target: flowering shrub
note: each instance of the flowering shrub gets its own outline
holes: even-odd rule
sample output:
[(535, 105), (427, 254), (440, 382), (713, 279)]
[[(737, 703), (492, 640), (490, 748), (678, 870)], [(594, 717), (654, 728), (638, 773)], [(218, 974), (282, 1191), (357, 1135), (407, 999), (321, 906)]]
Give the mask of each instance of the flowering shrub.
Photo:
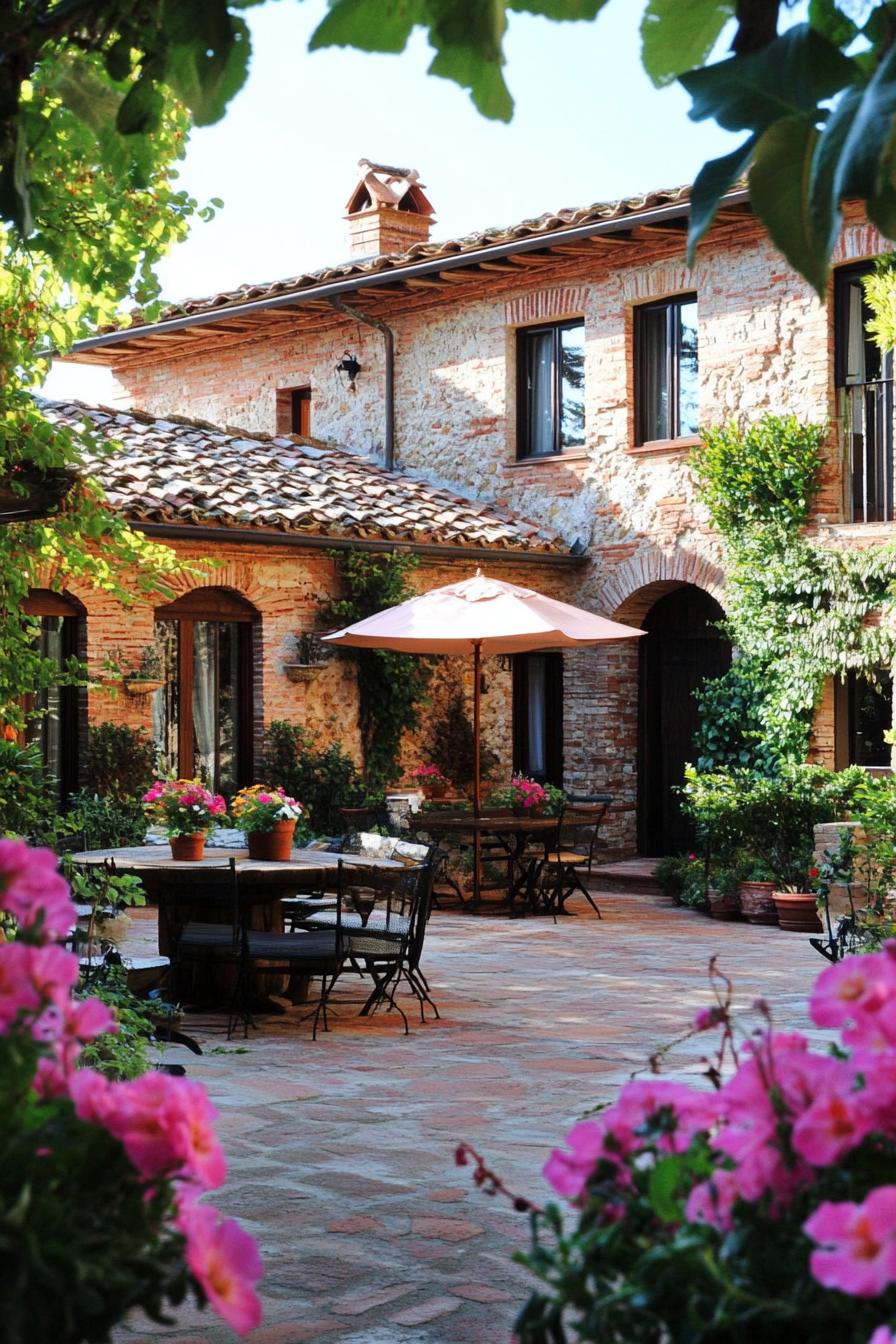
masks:
[(191, 1290), (201, 1306), (208, 1302), (240, 1334), (255, 1328), (261, 1316), (254, 1285), (262, 1272), (257, 1250), (249, 1235), (196, 1198), (224, 1182), (225, 1161), (212, 1126), (214, 1111), (203, 1089), (196, 1083), (154, 1072), (116, 1083), (78, 1063), (83, 1046), (116, 1026), (108, 1008), (97, 1000), (71, 998), (78, 975), (78, 958), (55, 943), (75, 922), (75, 910), (50, 850), (31, 850), (21, 841), (0, 840), (0, 909), (17, 922), (15, 941), (0, 944), (0, 1092), (3, 1120), (0, 1130), (0, 1266), (4, 1290), (0, 1326), (1, 1344), (43, 1340), (63, 1344), (107, 1340), (112, 1327), (131, 1309), (140, 1308), (159, 1321), (167, 1304), (178, 1305)]
[[(731, 1018), (731, 985), (715, 972), (716, 1003), (698, 1013), (695, 1030), (720, 1032), (719, 1057), (707, 1068), (715, 1092), (653, 1077), (628, 1083), (611, 1106), (576, 1125), (546, 1163), (545, 1176), (575, 1214), (569, 1230), (557, 1205), (534, 1211), (534, 1247), (523, 1259), (542, 1281), (516, 1323), (521, 1344), (558, 1344), (569, 1339), (615, 1344), (742, 1344), (763, 1343), (893, 1344), (896, 1328), (896, 942), (888, 942), (880, 952), (844, 960), (821, 973), (808, 1000), (813, 1024), (837, 1031), (839, 1040), (827, 1048), (812, 1048), (804, 1035), (774, 1031), (766, 1004), (756, 1004), (763, 1023), (738, 1053)], [(493, 1193), (500, 1185), (479, 1160), (474, 1179)], [(734, 1068), (723, 1082), (722, 1064), (729, 1050)]]
[(423, 785), (440, 784), (446, 786), (450, 785), (450, 781), (435, 764), (420, 764), (411, 771), (411, 777), (416, 779)]
[(218, 819), (226, 814), (226, 802), (221, 796), (210, 792), (197, 780), (155, 780), (142, 800), (151, 819), (164, 827), (170, 838), (202, 832), (207, 833), (218, 824)]
[(235, 822), (246, 832), (270, 832), (277, 821), (296, 820), (302, 816), (303, 808), (295, 799), (287, 795), (282, 788), (274, 788), (264, 785), (255, 785), (239, 791), (231, 802), (231, 814)]

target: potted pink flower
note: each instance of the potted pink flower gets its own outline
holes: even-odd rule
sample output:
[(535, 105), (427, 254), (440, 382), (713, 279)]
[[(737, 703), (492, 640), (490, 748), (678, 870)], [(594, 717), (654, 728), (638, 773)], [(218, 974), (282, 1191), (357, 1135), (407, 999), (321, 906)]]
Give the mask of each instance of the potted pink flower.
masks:
[(211, 792), (197, 780), (156, 779), (142, 800), (149, 817), (166, 830), (174, 859), (184, 861), (198, 861), (203, 857), (205, 842), (209, 833), (226, 814), (226, 802), (221, 796)]
[(445, 796), (451, 786), (451, 782), (434, 764), (420, 764), (410, 773), (427, 796), (434, 798), (441, 798)]
[(250, 858), (277, 861), (288, 861), (291, 855), (296, 825), (303, 811), (301, 804), (286, 794), (282, 788), (258, 784), (239, 791), (232, 800), (231, 815), (238, 826), (246, 832)]

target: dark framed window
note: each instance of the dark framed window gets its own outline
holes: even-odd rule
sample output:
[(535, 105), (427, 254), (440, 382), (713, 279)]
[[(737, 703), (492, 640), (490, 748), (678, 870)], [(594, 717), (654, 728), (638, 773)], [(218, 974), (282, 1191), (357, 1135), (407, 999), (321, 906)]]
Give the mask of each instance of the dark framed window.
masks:
[(308, 437), (311, 433), (311, 388), (306, 386), (292, 389), (279, 389), (276, 394), (276, 428), (278, 433), (290, 433)]
[(884, 733), (893, 726), (893, 682), (890, 670), (881, 668), (867, 677), (854, 672), (835, 684), (835, 701), (836, 763), (838, 770), (850, 765), (881, 769), (890, 768), (892, 747), (884, 740)]
[(584, 390), (584, 321), (579, 319), (558, 324), (521, 329), (517, 335), (518, 379), (518, 458), (537, 458), (559, 453), (566, 449), (584, 446), (585, 411)]
[(156, 642), (162, 658), (164, 685), (152, 696), (152, 733), (164, 769), (176, 771), (180, 777), (196, 777), (227, 796), (251, 782), (253, 765), (253, 634), (259, 618), (253, 606), (237, 594), (221, 588), (196, 589), (156, 612)]
[[(63, 803), (78, 786), (79, 747), (83, 717), (82, 708), (83, 693), (75, 686), (52, 683), (25, 697), (24, 709), (30, 717), (24, 740), (39, 743), (43, 763), (55, 786), (58, 803)], [(55, 664), (61, 673), (69, 659), (83, 656), (85, 643), (85, 619), (82, 607), (66, 595), (43, 589), (31, 590), (23, 606), (24, 613), (39, 620), (36, 642), (42, 657)]]
[(533, 653), (516, 655), (513, 659), (513, 738), (514, 770), (542, 783), (548, 782), (562, 788), (563, 770), (563, 661), (561, 653)]
[(638, 445), (697, 434), (699, 418), (699, 383), (697, 305), (696, 295), (689, 295), (643, 305), (634, 309), (635, 413), (636, 441)]
[(867, 325), (872, 315), (865, 298), (862, 281), (872, 270), (871, 263), (865, 263), (836, 269), (834, 277), (835, 382), (838, 389), (838, 411), (842, 422), (849, 474), (847, 509), (850, 520), (860, 522), (892, 521), (896, 515), (894, 504), (894, 436), (893, 359), (891, 351), (884, 354), (868, 332)]

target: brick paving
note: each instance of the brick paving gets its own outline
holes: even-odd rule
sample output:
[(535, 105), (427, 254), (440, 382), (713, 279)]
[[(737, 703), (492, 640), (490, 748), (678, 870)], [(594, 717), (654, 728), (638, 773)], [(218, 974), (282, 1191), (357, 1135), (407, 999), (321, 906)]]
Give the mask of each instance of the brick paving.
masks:
[[(186, 1023), (206, 1050), (201, 1060), (174, 1048), (168, 1056), (205, 1083), (220, 1112), (219, 1131), (231, 1166), (228, 1184), (215, 1202), (257, 1236), (265, 1262), (264, 1319), (251, 1344), (397, 1344), (510, 1344), (514, 1315), (527, 1296), (527, 1275), (510, 1257), (527, 1243), (527, 1219), (471, 1187), (468, 1170), (454, 1167), (453, 1147), (464, 1138), (480, 1150), (513, 1188), (540, 1201), (548, 1194), (539, 1172), (551, 1148), (588, 1108), (607, 1099), (656, 1047), (677, 1037), (709, 996), (705, 969), (713, 952), (736, 983), (738, 1000), (745, 1008), (760, 994), (771, 1003), (778, 1025), (805, 1029), (804, 994), (824, 964), (802, 935), (712, 920), (668, 905), (656, 894), (600, 893), (601, 921), (582, 903), (576, 918), (512, 920), (435, 912), (423, 961), (443, 1020), (402, 1033), (398, 1015), (356, 1018), (358, 982), (350, 979), (338, 999), (332, 1031), (313, 1042), (299, 1009), (263, 1018), (247, 1043), (225, 1041), (221, 1019), (203, 1018)], [(115, 1333), (116, 1344), (163, 1340), (171, 1344), (218, 1344), (235, 1338), (211, 1313), (184, 1308), (171, 1328), (134, 1320)], [(673, 1053), (675, 1076), (687, 1076), (699, 1069), (699, 1042)], [(148, 917), (134, 922), (134, 947), (153, 933)]]

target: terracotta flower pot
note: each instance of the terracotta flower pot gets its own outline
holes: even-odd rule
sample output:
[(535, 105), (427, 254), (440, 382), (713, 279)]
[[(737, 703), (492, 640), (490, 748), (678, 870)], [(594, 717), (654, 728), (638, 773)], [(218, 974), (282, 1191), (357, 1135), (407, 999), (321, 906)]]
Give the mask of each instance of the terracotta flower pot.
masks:
[(272, 861), (288, 861), (291, 857), (296, 820), (275, 820), (272, 830), (264, 832), (248, 832), (247, 838), (250, 859)]
[(179, 861), (197, 861), (203, 859), (206, 837), (206, 832), (197, 832), (189, 835), (171, 836), (169, 840), (173, 859)]
[(741, 916), (740, 902), (736, 893), (727, 893), (723, 894), (714, 889), (709, 887), (707, 894), (709, 905), (709, 913), (712, 918), (722, 920), (738, 920)]
[(823, 926), (818, 912), (815, 893), (797, 892), (781, 892), (776, 891), (773, 896), (778, 916), (779, 925), (783, 930), (804, 933), (821, 933)]
[(432, 779), (424, 784), (425, 791), (430, 798), (437, 799), (445, 798), (448, 788), (448, 782), (445, 780)]
[(770, 881), (740, 881), (738, 885), (738, 895), (741, 911), (748, 922), (758, 925), (777, 925), (778, 917), (773, 896), (774, 883)]

